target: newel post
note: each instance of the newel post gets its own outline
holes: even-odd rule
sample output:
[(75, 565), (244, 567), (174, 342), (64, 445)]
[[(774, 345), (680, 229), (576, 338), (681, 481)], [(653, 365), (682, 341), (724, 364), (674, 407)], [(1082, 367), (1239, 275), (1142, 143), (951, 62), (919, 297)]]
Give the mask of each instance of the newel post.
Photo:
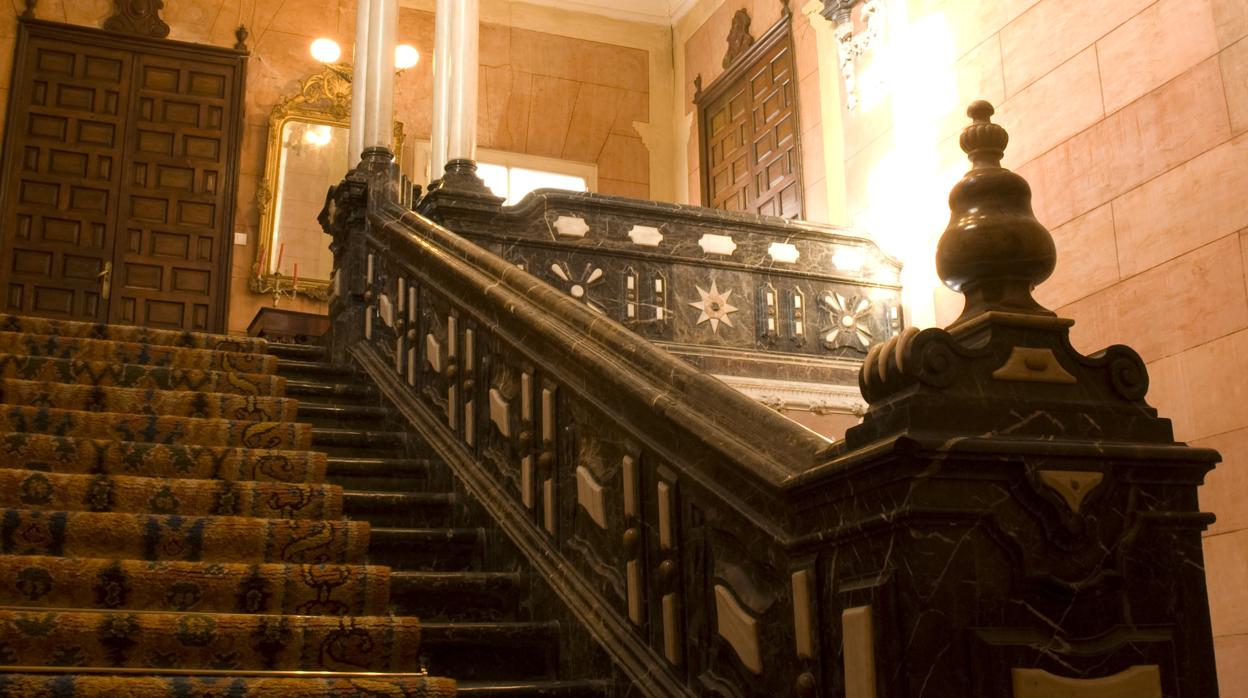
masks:
[[(866, 471), (896, 490), (879, 499), (885, 521), (907, 533), (891, 533), (884, 563), (835, 563), (837, 578), (871, 580), (845, 596), (845, 608), (873, 620), (874, 674), (865, 679), (850, 666), (852, 626), (837, 615), (832, 636), (845, 642), (842, 687), (871, 684), (871, 696), (919, 696), (925, 686), (940, 695), (1092, 698), (1096, 696), (1217, 696), (1217, 690), (1201, 535), (1214, 516), (1200, 512), (1196, 490), (1220, 456), (1175, 442), (1170, 423), (1146, 402), (1149, 375), (1138, 353), (1121, 344), (1084, 356), (1069, 343), (1071, 321), (1038, 304), (1031, 292), (1053, 273), (1057, 258), (1053, 238), (1033, 214), (1028, 182), (1000, 165), (1009, 138), (987, 102), (975, 102), (968, 111), (973, 121), (960, 138), (973, 166), (950, 194), (951, 219), (937, 249), (937, 271), (947, 286), (965, 295), (965, 310), (948, 329), (910, 329), (871, 350), (860, 372), (860, 387), (870, 407), (863, 423), (846, 434), (847, 453), (871, 453)], [(853, 497), (857, 507), (876, 495), (861, 486)]]
[(367, 251), (366, 237), (369, 230), (368, 210), (381, 204), (384, 197), (392, 195), (397, 175), (392, 153), (387, 148), (373, 147), (365, 150), (360, 164), (348, 173), (342, 182), (330, 189), (318, 220), (326, 234), (331, 236), (330, 249), (334, 257), (333, 271), (331, 276), (329, 313), (331, 324), (329, 348), (332, 360), (338, 363), (351, 363), (347, 349), (367, 337), (371, 315), (375, 313), (375, 262)]

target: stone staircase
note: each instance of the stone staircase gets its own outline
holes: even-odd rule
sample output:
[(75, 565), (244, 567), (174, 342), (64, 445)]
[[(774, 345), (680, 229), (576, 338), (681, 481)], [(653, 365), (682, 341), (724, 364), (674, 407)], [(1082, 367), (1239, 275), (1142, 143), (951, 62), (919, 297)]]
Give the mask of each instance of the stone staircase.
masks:
[[(391, 600), (393, 613), (422, 618), (422, 663), (431, 674), (456, 678), (459, 695), (588, 698), (612, 695), (612, 683), (604, 679), (570, 679), (560, 676), (561, 624), (535, 615), (528, 601), (532, 580), (521, 562), (510, 555), (487, 554), (487, 549), (508, 546), (497, 530), (475, 512), (465, 496), (455, 491), (453, 477), (445, 465), (431, 458), (394, 410), (386, 406), (366, 375), (350, 367), (327, 363), (324, 349), (318, 346), (273, 344), (269, 352), (279, 357), (278, 374), (286, 378), (286, 396), (299, 399), (299, 420), (313, 424), (313, 449), (328, 453), (327, 482), (344, 487), (344, 514), (371, 523), (370, 563), (392, 567)], [(503, 569), (486, 561), (500, 558), (513, 560)]]
[(555, 619), (535, 617), (528, 602), (533, 582), (518, 563), (487, 567), (487, 551), (507, 544), (471, 510), (442, 464), (428, 460), (362, 372), (325, 363), (321, 348), (0, 315), (0, 696), (127, 696), (143, 698), (171, 695), (294, 696), (606, 696), (613, 686), (605, 680), (567, 680), (560, 666), (561, 645), (569, 636)]

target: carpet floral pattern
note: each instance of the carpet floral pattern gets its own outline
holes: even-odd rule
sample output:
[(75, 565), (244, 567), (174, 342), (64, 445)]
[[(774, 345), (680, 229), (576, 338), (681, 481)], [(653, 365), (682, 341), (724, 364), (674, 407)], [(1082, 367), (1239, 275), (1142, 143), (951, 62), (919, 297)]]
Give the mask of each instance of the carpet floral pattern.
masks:
[(10, 379), (0, 379), (0, 403), (39, 407), (56, 407), (73, 410), (189, 417), (246, 421), (295, 421), (297, 401), (285, 398), (198, 392), (189, 395), (179, 391), (80, 385)]
[(282, 396), (285, 390), (285, 379), (274, 375), (216, 371), (42, 357), (0, 352), (0, 377), (83, 385), (145, 388), (211, 393), (225, 393), (247, 395)]
[(416, 618), (390, 615), (390, 569), (367, 563), (370, 529), (366, 522), (344, 520), (344, 491), (325, 482), (327, 456), (311, 450), (312, 427), (298, 422), (297, 401), (285, 398), (285, 384), (264, 341), (0, 315), (0, 696), (259, 697), (367, 695), (448, 698), (456, 693), (454, 681), (426, 676), (420, 668), (421, 626)]
[(0, 434), (0, 456), (5, 463), (23, 464), (26, 469), (70, 474), (133, 475), (167, 478), (296, 483), (319, 483), (325, 478), (326, 456), (321, 452), (151, 443), (10, 432)]

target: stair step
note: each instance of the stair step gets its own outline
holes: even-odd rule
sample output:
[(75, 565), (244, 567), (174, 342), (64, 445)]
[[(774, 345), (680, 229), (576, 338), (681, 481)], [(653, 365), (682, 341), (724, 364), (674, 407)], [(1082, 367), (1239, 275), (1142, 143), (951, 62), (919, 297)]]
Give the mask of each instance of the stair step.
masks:
[(517, 620), (520, 603), (527, 589), (526, 576), (518, 572), (392, 572), (390, 580), (390, 599), (394, 613), (401, 615), (414, 615), (428, 621), (484, 620), (497, 621)]
[(368, 379), (355, 366), (348, 364), (339, 364), (323, 361), (314, 361), (280, 358), (277, 363), (277, 373), (287, 377), (296, 377), (308, 379), (332, 380), (336, 382), (343, 382), (343, 378), (351, 377), (353, 380), (346, 382), (353, 382)]
[(287, 378), (285, 396), (298, 398), (301, 402), (319, 400), (330, 401), (334, 404), (342, 404), (347, 401), (372, 402), (379, 400), (379, 392), (371, 385), (366, 382), (350, 383), (292, 378)]
[(328, 353), (326, 347), (314, 344), (299, 344), (270, 342), (267, 347), (267, 353), (282, 359), (297, 360), (315, 362), (323, 362), (327, 357)]
[(456, 695), (467, 698), (605, 698), (611, 694), (612, 682), (600, 680), (583, 680), (581, 681), (570, 681), (494, 682), (490, 683), (466, 682), (458, 683)]
[(325, 452), (332, 456), (352, 456), (367, 455), (377, 457), (403, 455), (408, 444), (407, 432), (395, 431), (373, 431), (362, 429), (327, 427), (312, 428), (312, 449)]
[(485, 535), (484, 528), (408, 528), (380, 527), (371, 529), (370, 545), (368, 555), (371, 564), (390, 566), (397, 571), (414, 569), (447, 571), (452, 570), (468, 570), (475, 564), (479, 547)]
[[(192, 695), (214, 696), (225, 695), (299, 696), (303, 698), (336, 698), (346, 695), (385, 695), (447, 698), (457, 694), (452, 680), (412, 673), (396, 673), (214, 669), (185, 670), (161, 668), (145, 668), (138, 672), (104, 667), (0, 666), (0, 695), (91, 696), (121, 695), (138, 698)], [(483, 695), (544, 695), (522, 693), (512, 694), (503, 693)], [(363, 690), (357, 681), (362, 679), (365, 683)]]
[(552, 679), (557, 663), (559, 625), (555, 622), (513, 622), (487, 623), (421, 623), (421, 657), (431, 675), (454, 677), (459, 680), (524, 679)]
[(352, 425), (362, 423), (373, 425), (385, 424), (398, 414), (394, 411), (386, 407), (374, 405), (340, 405), (299, 401), (297, 419), (302, 422), (310, 423), (317, 427), (334, 428), (348, 428)]
[(349, 518), (369, 521), (373, 526), (394, 527), (422, 527), (431, 528), (449, 525), (456, 496), (450, 493), (433, 493), (419, 492), (415, 493), (372, 491), (350, 491), (343, 494), (343, 512)]
[(413, 481), (427, 481), (434, 467), (442, 467), (433, 460), (425, 459), (338, 456), (327, 459), (327, 482), (343, 486), (346, 490), (368, 490), (391, 489), (401, 485), (412, 490)]

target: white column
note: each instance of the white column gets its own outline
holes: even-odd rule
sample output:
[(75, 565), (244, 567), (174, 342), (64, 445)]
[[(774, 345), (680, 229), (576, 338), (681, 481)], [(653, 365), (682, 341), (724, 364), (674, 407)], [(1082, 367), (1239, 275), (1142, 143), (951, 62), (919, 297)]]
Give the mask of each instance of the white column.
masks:
[(457, 2), (453, 0), (437, 0), (435, 15), (435, 42), (433, 62), (434, 77), (433, 88), (433, 110), (431, 143), (430, 176), (431, 181), (442, 177), (448, 157), (451, 88), (452, 82), (452, 29)]
[(476, 155), (479, 48), (479, 0), (459, 0), (457, 10), (453, 17), (451, 49), (453, 54), (451, 76), (451, 107), (449, 114), (448, 160), (461, 159), (475, 160)]
[(366, 116), (367, 59), (369, 43), (369, 23), (371, 0), (357, 0), (357, 13), (353, 63), (352, 96), (348, 158), (350, 166), (354, 167), (359, 161), (364, 148), (364, 131)]
[(369, 28), (365, 90), (364, 148), (381, 147), (392, 149), (394, 110), (393, 102), (395, 71), (395, 51), (397, 27), (397, 0), (371, 0), (369, 11)]

